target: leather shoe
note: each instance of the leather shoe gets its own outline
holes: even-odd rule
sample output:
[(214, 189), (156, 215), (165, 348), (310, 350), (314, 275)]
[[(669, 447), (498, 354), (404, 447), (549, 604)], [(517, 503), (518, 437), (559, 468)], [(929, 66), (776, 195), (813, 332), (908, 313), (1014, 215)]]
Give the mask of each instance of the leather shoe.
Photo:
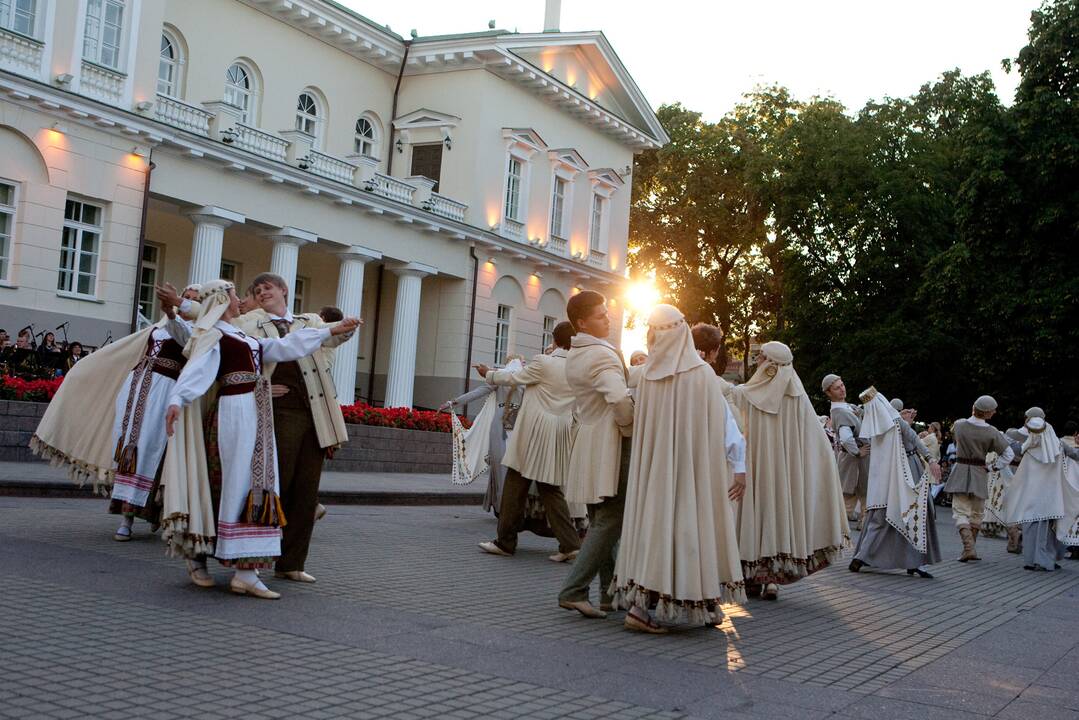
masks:
[(323, 519), (327, 513), (327, 509), (323, 504), (319, 503), (316, 508), (314, 517), (316, 521)]
[(668, 634), (668, 629), (660, 625), (650, 618), (647, 622), (638, 617), (632, 613), (627, 613), (624, 620), (624, 629), (651, 634)]
[(300, 571), (275, 571), (274, 576), (275, 578), (284, 579), (297, 582), (306, 583), (316, 583), (316, 578), (302, 570)]
[(860, 569), (866, 565), (866, 563), (856, 558), (851, 560), (851, 562), (848, 568), (850, 571), (856, 573), (860, 571)]
[(130, 527), (122, 526), (115, 531), (113, 538), (115, 541), (124, 542), (131, 540), (132, 532)]
[(214, 586), (214, 581), (205, 567), (198, 566), (189, 569), (189, 576), (192, 582), (197, 586), (203, 588), (209, 588)]
[(575, 559), (579, 554), (579, 550), (573, 550), (572, 552), (566, 553), (559, 552), (552, 555), (548, 556), (548, 560), (557, 563), (569, 562)]
[(255, 584), (248, 584), (234, 577), (230, 580), (229, 587), (230, 591), (236, 594), (243, 595), (251, 595), (258, 598), (275, 600), (281, 598), (280, 594)]
[(565, 601), (559, 600), (559, 607), (564, 609), (575, 610), (587, 618), (596, 619), (601, 619), (606, 618), (606, 613), (597, 609), (587, 601)]
[(483, 551), (490, 554), (509, 557), (511, 554), (499, 547), (496, 542), (492, 541), (478, 543), (478, 547)]

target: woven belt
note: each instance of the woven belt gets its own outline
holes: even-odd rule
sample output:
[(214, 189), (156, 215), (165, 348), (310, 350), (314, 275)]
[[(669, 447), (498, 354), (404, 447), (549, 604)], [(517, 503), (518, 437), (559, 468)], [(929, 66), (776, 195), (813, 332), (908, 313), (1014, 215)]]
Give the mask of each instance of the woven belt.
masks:
[(239, 371), (225, 374), (220, 379), (222, 386), (230, 386), (256, 383), (259, 377), (259, 374), (247, 371)]
[(960, 464), (976, 466), (985, 466), (985, 459), (967, 458), (963, 458), (957, 457), (955, 461), (956, 463)]

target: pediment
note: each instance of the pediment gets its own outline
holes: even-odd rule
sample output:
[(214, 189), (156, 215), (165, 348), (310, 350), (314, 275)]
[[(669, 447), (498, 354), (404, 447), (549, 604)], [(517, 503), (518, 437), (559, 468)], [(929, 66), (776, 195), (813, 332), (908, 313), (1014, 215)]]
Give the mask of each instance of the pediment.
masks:
[(397, 129), (409, 129), (433, 127), (456, 127), (462, 118), (456, 116), (427, 109), (421, 108), (400, 116), (393, 121), (393, 126)]

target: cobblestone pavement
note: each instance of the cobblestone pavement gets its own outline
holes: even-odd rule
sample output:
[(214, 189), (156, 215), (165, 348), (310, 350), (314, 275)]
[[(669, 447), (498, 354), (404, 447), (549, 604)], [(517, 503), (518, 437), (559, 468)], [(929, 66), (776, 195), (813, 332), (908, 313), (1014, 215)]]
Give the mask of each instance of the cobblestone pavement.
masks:
[(595, 622), (558, 609), (554, 598), (567, 569), (546, 561), (554, 542), (526, 534), (514, 559), (482, 555), (474, 545), (493, 536), (493, 520), (476, 508), (334, 506), (318, 526), (308, 570), (320, 579), (314, 586), (268, 580), (285, 595), (278, 603), (230, 596), (222, 569), (212, 567), (219, 587), (202, 591), (188, 582), (181, 563), (164, 557), (162, 544), (141, 523), (129, 544), (110, 540), (115, 523), (97, 500), (0, 498), (0, 717), (51, 718), (173, 716), (203, 717), (584, 718), (616, 717), (787, 718), (1079, 718), (1079, 562), (1066, 561), (1062, 573), (1026, 573), (1000, 540), (979, 540), (982, 563), (960, 565), (954, 530), (945, 513), (937, 515), (946, 559), (929, 581), (894, 573), (847, 573), (844, 563), (782, 590), (780, 601), (727, 607), (725, 622), (710, 628), (680, 627), (664, 638), (630, 634), (621, 628), (621, 615)]

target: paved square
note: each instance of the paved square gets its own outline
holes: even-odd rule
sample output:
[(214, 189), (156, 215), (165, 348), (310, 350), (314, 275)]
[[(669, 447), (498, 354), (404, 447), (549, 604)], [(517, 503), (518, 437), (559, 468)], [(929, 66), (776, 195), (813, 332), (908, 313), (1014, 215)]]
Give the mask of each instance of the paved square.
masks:
[(937, 514), (946, 562), (933, 567), (934, 580), (832, 567), (782, 591), (780, 601), (726, 607), (726, 620), (714, 628), (677, 628), (667, 637), (648, 637), (623, 631), (619, 616), (591, 622), (557, 608), (554, 599), (567, 568), (546, 561), (554, 542), (526, 534), (514, 559), (481, 555), (475, 543), (493, 537), (493, 520), (477, 508), (334, 506), (318, 526), (308, 570), (320, 580), (313, 586), (268, 581), (285, 595), (278, 603), (230, 596), (225, 589), (225, 572), (211, 564), (219, 587), (202, 591), (189, 583), (181, 563), (164, 557), (162, 544), (140, 522), (132, 543), (111, 541), (114, 522), (101, 501), (28, 499), (0, 497), (0, 717), (117, 717), (188, 715), (193, 717), (594, 718), (678, 717), (867, 718), (1079, 717), (1079, 562), (1055, 574), (1025, 572), (1000, 540), (979, 540), (982, 563), (957, 564), (958, 544), (946, 513)]

